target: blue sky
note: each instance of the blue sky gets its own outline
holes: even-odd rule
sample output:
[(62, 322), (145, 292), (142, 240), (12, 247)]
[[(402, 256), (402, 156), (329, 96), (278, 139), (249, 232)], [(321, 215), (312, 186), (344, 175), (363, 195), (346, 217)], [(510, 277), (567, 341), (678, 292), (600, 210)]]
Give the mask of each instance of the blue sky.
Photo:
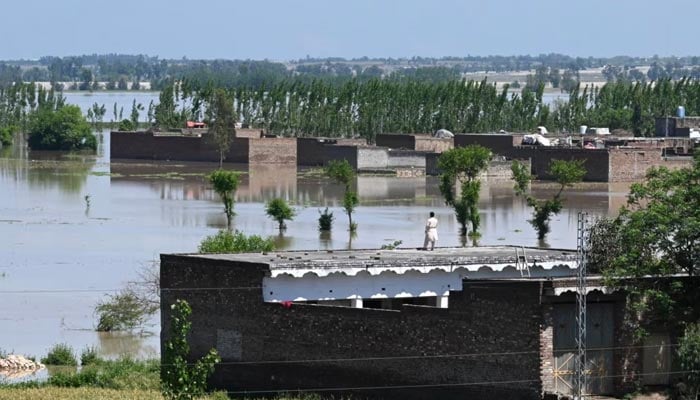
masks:
[(390, 57), (536, 54), (554, 52), (577, 56), (650, 55), (700, 55), (699, 26), (695, 20), (700, 13), (700, 0), (484, 0), (480, 1), (458, 0), (247, 0), (7, 0), (2, 6), (0, 29), (0, 59), (35, 58), (46, 55), (61, 56), (94, 53), (116, 53), (157, 55), (163, 58), (209, 58), (290, 60), (309, 56), (316, 57)]

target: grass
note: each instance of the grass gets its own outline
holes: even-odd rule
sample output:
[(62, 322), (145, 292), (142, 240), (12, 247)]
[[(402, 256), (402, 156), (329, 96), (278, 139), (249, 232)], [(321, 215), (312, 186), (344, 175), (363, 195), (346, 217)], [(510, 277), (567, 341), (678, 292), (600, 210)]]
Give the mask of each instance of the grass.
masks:
[(46, 399), (61, 400), (90, 400), (94, 399), (107, 400), (160, 400), (164, 399), (159, 390), (121, 390), (94, 388), (68, 388), (46, 387), (38, 388), (0, 388), (0, 400), (13, 400), (17, 399), (32, 400), (42, 400)]

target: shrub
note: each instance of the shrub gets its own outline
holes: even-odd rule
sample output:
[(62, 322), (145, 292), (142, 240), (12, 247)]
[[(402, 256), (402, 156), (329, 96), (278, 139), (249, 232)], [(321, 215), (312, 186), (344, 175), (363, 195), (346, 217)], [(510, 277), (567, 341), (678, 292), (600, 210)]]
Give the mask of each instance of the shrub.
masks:
[(159, 373), (160, 369), (158, 360), (137, 361), (127, 357), (123, 357), (117, 360), (103, 360), (98, 363), (85, 366), (78, 372), (57, 372), (51, 375), (48, 381), (49, 385), (61, 387), (87, 387), (104, 388), (120, 390), (129, 390), (138, 389), (143, 390), (159, 388)]
[(172, 312), (171, 319), (171, 336), (165, 345), (163, 357), (163, 365), (161, 370), (162, 392), (167, 399), (193, 399), (205, 393), (207, 377), (214, 371), (215, 365), (221, 361), (216, 349), (211, 349), (204, 357), (192, 364), (187, 361), (190, 351), (187, 336), (191, 328), (190, 316), (192, 311), (188, 303), (183, 300), (177, 300), (171, 307)]
[(80, 360), (82, 366), (92, 365), (100, 362), (101, 360), (98, 354), (97, 348), (93, 346), (89, 346), (84, 349), (81, 353)]
[(278, 198), (274, 198), (267, 203), (266, 208), (266, 214), (278, 223), (280, 231), (286, 228), (285, 220), (291, 220), (296, 216), (296, 211), (288, 205), (288, 204), (284, 199)]
[(0, 147), (3, 146), (7, 146), (11, 144), (12, 144), (16, 128), (12, 126), (6, 126), (4, 127), (0, 127)]
[(136, 130), (136, 127), (132, 121), (128, 119), (122, 119), (119, 123), (118, 127), (118, 131), (132, 131)]
[(679, 342), (679, 346), (677, 351), (682, 371), (688, 371), (685, 376), (685, 385), (681, 398), (694, 399), (698, 399), (700, 392), (700, 323), (688, 325), (685, 330), (684, 335)]
[(319, 230), (322, 231), (329, 231), (331, 230), (334, 217), (332, 212), (329, 212), (328, 208), (327, 206), (323, 212), (322, 213), (319, 209), (319, 213), (320, 215), (318, 220), (319, 226)]
[(42, 363), (47, 365), (66, 366), (77, 366), (78, 362), (75, 356), (73, 349), (69, 345), (65, 344), (56, 344), (53, 348), (49, 350), (47, 356), (41, 359)]
[(134, 290), (130, 288), (127, 288), (114, 295), (109, 295), (107, 300), (99, 302), (95, 308), (95, 311), (98, 316), (98, 323), (97, 330), (106, 332), (111, 331), (127, 331), (142, 327), (147, 322), (148, 318), (158, 310), (158, 305), (141, 296)]
[(257, 235), (247, 236), (239, 231), (232, 232), (228, 230), (221, 230), (215, 235), (206, 237), (199, 245), (199, 253), (231, 253), (262, 252), (274, 250), (274, 241), (270, 238), (263, 238)]

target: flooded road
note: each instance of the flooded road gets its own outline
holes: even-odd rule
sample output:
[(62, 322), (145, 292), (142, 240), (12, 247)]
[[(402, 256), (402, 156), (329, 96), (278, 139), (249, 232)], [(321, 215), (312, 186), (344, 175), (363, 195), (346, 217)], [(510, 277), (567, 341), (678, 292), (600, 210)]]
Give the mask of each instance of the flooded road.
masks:
[[(217, 165), (200, 163), (157, 163), (109, 161), (109, 132), (103, 132), (97, 156), (32, 152), (20, 146), (0, 151), (0, 350), (42, 357), (55, 343), (67, 343), (79, 351), (88, 346), (97, 346), (104, 355), (113, 357), (125, 352), (144, 357), (157, 356), (159, 345), (157, 315), (152, 321), (151, 336), (97, 334), (94, 330), (96, 319), (93, 310), (96, 303), (133, 281), (164, 252), (195, 252), (200, 241), (226, 225), (222, 204), (203, 177)], [(243, 172), (241, 184), (236, 196), (234, 228), (249, 234), (273, 236), (280, 249), (323, 249), (376, 248), (396, 240), (403, 241), (402, 247), (422, 246), (424, 224), (429, 211), (435, 211), (439, 222), (439, 246), (457, 246), (462, 245), (452, 210), (443, 204), (435, 177), (399, 178), (380, 176), (359, 176), (356, 181), (361, 204), (353, 217), (359, 225), (357, 237), (349, 237), (347, 218), (341, 210), (342, 188), (306, 170), (276, 166), (230, 166)], [(479, 244), (511, 244), (533, 246), (540, 244), (528, 221), (530, 210), (522, 199), (514, 197), (511, 182), (484, 182), (481, 195), (482, 235)], [(588, 184), (567, 192), (565, 209), (552, 222), (552, 231), (545, 245), (557, 248), (575, 248), (577, 213), (585, 210), (594, 215), (611, 215), (624, 203), (627, 185)], [(295, 204), (298, 214), (281, 236), (274, 222), (264, 215), (264, 202), (274, 197), (282, 197)], [(320, 235), (317, 229), (319, 210), (328, 206), (335, 216), (334, 230), (330, 236)], [(554, 187), (548, 184), (535, 184), (535, 196), (547, 197), (553, 195)]]

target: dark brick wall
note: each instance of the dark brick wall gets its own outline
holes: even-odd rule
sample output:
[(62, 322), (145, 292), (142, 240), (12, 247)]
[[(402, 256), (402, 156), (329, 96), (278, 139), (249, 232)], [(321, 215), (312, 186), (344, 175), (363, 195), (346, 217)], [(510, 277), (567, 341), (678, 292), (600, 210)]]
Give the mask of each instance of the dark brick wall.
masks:
[[(344, 308), (318, 305), (294, 304), (289, 308), (263, 302), (260, 285), (267, 270), (266, 266), (165, 255), (161, 255), (162, 343), (168, 338), (170, 305), (177, 298), (187, 299), (193, 308), (191, 346), (194, 357), (199, 357), (212, 347), (218, 347), (225, 362), (218, 366), (211, 382), (214, 387), (232, 390), (249, 390), (417, 385), (448, 385), (400, 390), (361, 390), (354, 393), (362, 397), (404, 398), (539, 398), (540, 389), (539, 333), (542, 321), (540, 309), (540, 286), (539, 282), (505, 283), (483, 286), (466, 284), (464, 291), (451, 293), (449, 310), (405, 305), (401, 311)], [(419, 357), (440, 354), (473, 354), (469, 356), (447, 358)], [(268, 363), (281, 360), (310, 360), (304, 363)], [(512, 382), (493, 386), (483, 382)], [(373, 356), (371, 360), (346, 360)], [(235, 289), (209, 290), (216, 287), (239, 288)], [(381, 359), (387, 357), (413, 357), (401, 359)], [(243, 361), (249, 364), (228, 364)]]
[(416, 139), (414, 135), (406, 134), (378, 134), (375, 138), (375, 142), (377, 146), (388, 147), (393, 149), (397, 149), (416, 150)]
[(548, 180), (552, 178), (548, 173), (550, 166), (551, 160), (586, 160), (584, 166), (587, 171), (583, 181), (604, 182), (608, 182), (609, 178), (609, 152), (605, 149), (556, 148), (539, 146), (520, 146), (512, 148), (510, 151), (504, 152), (504, 156), (515, 159), (531, 159), (531, 171), (534, 176), (541, 180)]
[(498, 134), (457, 134), (454, 138), (454, 147), (465, 147), (469, 145), (480, 145), (489, 149), (495, 154), (500, 155), (504, 155), (516, 145), (520, 144), (522, 141), (522, 135)]
[[(206, 134), (201, 137), (193, 136), (175, 136), (163, 135), (156, 136), (149, 132), (110, 132), (110, 155), (112, 159), (137, 159), (160, 160), (199, 161), (219, 162), (218, 146)], [(248, 163), (248, 138), (234, 138), (226, 157), (225, 162), (236, 163)]]

